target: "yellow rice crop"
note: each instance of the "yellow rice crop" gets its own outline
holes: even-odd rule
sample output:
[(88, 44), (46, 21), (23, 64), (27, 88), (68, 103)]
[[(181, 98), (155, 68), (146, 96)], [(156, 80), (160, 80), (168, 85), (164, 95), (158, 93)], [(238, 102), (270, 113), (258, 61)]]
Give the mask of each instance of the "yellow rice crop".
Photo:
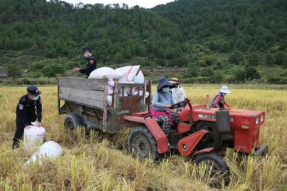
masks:
[[(52, 140), (57, 142), (63, 147), (63, 155), (54, 162), (49, 162), (42, 166), (34, 165), (25, 168), (23, 164), (30, 158), (31, 154), (24, 150), (23, 146), (15, 150), (11, 150), (12, 140), (15, 130), (15, 109), (19, 99), (26, 91), (25, 87), (9, 87), (0, 89), (0, 191), (18, 190), (22, 191), (39, 190), (100, 190), (104, 191), (121, 190), (196, 190), (203, 191), (216, 189), (208, 187), (204, 179), (196, 174), (197, 169), (188, 158), (173, 155), (165, 158), (161, 163), (155, 163), (148, 161), (141, 163), (126, 153), (128, 130), (124, 130), (120, 134), (112, 136), (95, 133), (93, 137), (86, 138), (79, 132), (78, 138), (74, 141), (70, 141), (64, 132), (63, 123), (64, 116), (59, 116), (57, 112), (57, 87), (38, 87), (42, 91), (43, 109), (43, 117), (42, 124), (46, 129), (45, 141)], [(236, 108), (260, 110), (266, 111), (266, 123), (261, 127), (260, 143), (269, 145), (269, 153), (267, 157), (262, 159), (251, 157), (241, 157), (235, 152), (228, 150), (226, 159), (231, 172), (231, 182), (228, 187), (224, 187), (220, 190), (240, 191), (245, 190), (269, 190), (280, 191), (287, 190), (287, 131), (287, 102), (286, 97), (287, 91), (271, 90), (260, 90), (232, 89), (232, 93), (228, 95), (227, 99), (232, 107)], [(218, 89), (208, 87), (204, 88), (186, 87), (186, 92), (192, 103), (204, 104), (207, 94), (214, 96)]]

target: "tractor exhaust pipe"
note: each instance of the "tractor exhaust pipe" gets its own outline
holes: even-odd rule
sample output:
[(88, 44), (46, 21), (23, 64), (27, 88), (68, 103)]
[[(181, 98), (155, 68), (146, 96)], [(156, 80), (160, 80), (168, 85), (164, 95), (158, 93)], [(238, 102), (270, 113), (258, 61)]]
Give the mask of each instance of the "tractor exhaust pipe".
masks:
[(206, 101), (204, 105), (205, 105), (206, 108), (208, 102), (209, 96), (208, 94), (206, 100)]

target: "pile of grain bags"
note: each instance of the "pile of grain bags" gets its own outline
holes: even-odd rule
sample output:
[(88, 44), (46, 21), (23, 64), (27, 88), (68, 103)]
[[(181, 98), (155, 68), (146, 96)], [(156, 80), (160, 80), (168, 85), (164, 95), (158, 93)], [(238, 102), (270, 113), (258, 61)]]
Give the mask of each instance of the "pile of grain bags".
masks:
[[(114, 83), (113, 79), (118, 79), (118, 83), (134, 83), (143, 84), (145, 80), (144, 81), (144, 76), (140, 69), (140, 65), (135, 65), (137, 66), (127, 66), (115, 69), (115, 70), (111, 68), (107, 67), (98, 68), (91, 73), (88, 79), (108, 79), (108, 94), (106, 99), (107, 101), (108, 106), (112, 106), (112, 96), (115, 90), (114, 89)], [(143, 94), (143, 89), (133, 88), (131, 93), (130, 88), (128, 88), (128, 87), (124, 89), (124, 96), (134, 95), (138, 95), (138, 90), (141, 97)], [(122, 96), (122, 90), (118, 89), (119, 94), (117, 95)], [(148, 91), (146, 92), (146, 99), (149, 95)]]
[(32, 122), (30, 128), (25, 128), (24, 131), (24, 145), (25, 149), (31, 153), (35, 153), (32, 156), (24, 165), (29, 165), (33, 162), (34, 163), (38, 160), (40, 165), (42, 165), (45, 160), (48, 159), (55, 159), (61, 155), (62, 151), (62, 150), (61, 146), (57, 143), (53, 141), (48, 141), (43, 144), (45, 133), (46, 132), (44, 127), (39, 127), (35, 126), (37, 122), (35, 121), (36, 122)]
[(91, 73), (88, 79), (108, 79), (108, 94), (106, 99), (107, 101), (108, 106), (111, 106), (112, 104), (112, 97), (114, 90), (114, 83), (113, 79), (118, 79), (122, 77), (124, 75), (121, 73), (120, 72), (108, 67), (103, 67), (95, 70)]

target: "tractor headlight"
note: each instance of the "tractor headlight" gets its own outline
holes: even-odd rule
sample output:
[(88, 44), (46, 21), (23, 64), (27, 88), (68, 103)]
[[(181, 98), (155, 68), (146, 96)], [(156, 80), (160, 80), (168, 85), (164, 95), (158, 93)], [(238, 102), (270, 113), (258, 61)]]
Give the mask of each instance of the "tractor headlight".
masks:
[(261, 115), (261, 122), (265, 121), (264, 120), (264, 115)]
[(259, 117), (257, 117), (256, 120), (256, 125), (260, 124), (259, 123)]

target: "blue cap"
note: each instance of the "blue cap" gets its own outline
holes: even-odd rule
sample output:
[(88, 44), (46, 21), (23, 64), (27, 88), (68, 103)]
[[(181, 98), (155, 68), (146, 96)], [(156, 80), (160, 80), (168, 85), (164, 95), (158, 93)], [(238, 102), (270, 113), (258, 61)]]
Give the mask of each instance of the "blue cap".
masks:
[(41, 93), (36, 86), (28, 86), (27, 89), (28, 94), (31, 94), (37, 96), (41, 94)]

